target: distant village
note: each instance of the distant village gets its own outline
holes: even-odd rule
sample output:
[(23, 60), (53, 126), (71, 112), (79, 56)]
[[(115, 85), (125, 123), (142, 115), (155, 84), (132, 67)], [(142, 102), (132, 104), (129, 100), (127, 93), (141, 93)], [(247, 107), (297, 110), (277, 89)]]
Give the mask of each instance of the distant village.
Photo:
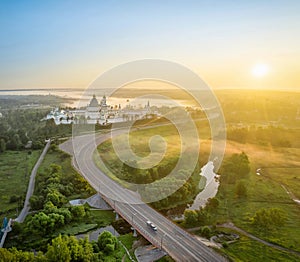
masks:
[(137, 108), (129, 104), (122, 108), (120, 104), (113, 106), (107, 104), (107, 99), (105, 95), (104, 95), (99, 103), (95, 95), (93, 96), (86, 108), (82, 108), (73, 110), (65, 110), (57, 108), (53, 109), (43, 120), (48, 120), (53, 119), (56, 125), (65, 124), (75, 124), (83, 122), (89, 124), (95, 124), (106, 125), (114, 123), (132, 121), (139, 120), (144, 118), (148, 118), (152, 116), (158, 112), (151, 112), (150, 101), (143, 107)]

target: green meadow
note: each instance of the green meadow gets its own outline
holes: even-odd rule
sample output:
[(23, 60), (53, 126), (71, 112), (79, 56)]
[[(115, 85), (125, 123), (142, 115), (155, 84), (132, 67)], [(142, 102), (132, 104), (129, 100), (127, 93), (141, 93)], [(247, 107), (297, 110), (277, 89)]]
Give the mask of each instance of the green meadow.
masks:
[(4, 216), (13, 217), (17, 217), (17, 208), (19, 213), (23, 206), (23, 202), (25, 198), (28, 184), (31, 172), (32, 169), (40, 155), (40, 150), (35, 150), (31, 151), (30, 150), (31, 154), (24, 150), (25, 151), (5, 151), (0, 154), (0, 185), (1, 183), (0, 192), (0, 207), (1, 215), (0, 213), (1, 222)]
[[(275, 147), (270, 144), (264, 145), (252, 143), (239, 143), (228, 139), (226, 147), (225, 159), (229, 157), (233, 154), (245, 152), (249, 158), (251, 169), (250, 173), (242, 180), (247, 189), (247, 198), (238, 198), (235, 193), (236, 187), (236, 183), (232, 184), (221, 184), (218, 193), (216, 197), (219, 201), (219, 205), (215, 210), (211, 211), (211, 224), (220, 224), (228, 222), (232, 222), (238, 227), (262, 239), (279, 245), (292, 250), (300, 251), (300, 206), (291, 199), (292, 195), (285, 191), (284, 187), (291, 191), (295, 197), (299, 198), (300, 176), (299, 178), (300, 165), (299, 161), (300, 157), (300, 152), (299, 148), (286, 147)], [(171, 126), (162, 126), (151, 129), (139, 130), (131, 132), (129, 139), (132, 151), (141, 157), (145, 157), (150, 153), (149, 142), (152, 137), (158, 134), (162, 136), (167, 144), (167, 149), (164, 157), (158, 165), (166, 164), (171, 159), (177, 158), (180, 151), (180, 138), (175, 128)], [(275, 261), (297, 261), (298, 257), (292, 254), (277, 250), (242, 236), (240, 240), (233, 244), (229, 244), (227, 248), (222, 249), (227, 255), (235, 261), (263, 261), (264, 257)], [(252, 223), (252, 219), (256, 211), (262, 208), (269, 208), (276, 207), (283, 211), (286, 217), (286, 223), (282, 226), (276, 229), (264, 230), (254, 227)], [(105, 164), (111, 171), (110, 174), (116, 174), (122, 170), (122, 163), (114, 151), (111, 139), (98, 146), (98, 153)], [(202, 123), (197, 123), (198, 127), (204, 137), (201, 141), (200, 159), (207, 159), (211, 144), (209, 137), (209, 132), (201, 130)], [(120, 142), (125, 138), (121, 136), (113, 139)], [(256, 170), (260, 168), (261, 175), (256, 175)]]

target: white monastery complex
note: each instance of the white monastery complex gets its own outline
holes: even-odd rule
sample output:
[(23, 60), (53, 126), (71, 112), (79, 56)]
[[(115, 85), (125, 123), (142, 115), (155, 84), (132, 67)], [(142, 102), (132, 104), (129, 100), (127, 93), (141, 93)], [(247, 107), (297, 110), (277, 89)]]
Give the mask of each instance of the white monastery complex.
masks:
[(53, 119), (57, 125), (62, 124), (82, 123), (82, 121), (89, 124), (95, 124), (97, 123), (103, 125), (120, 122), (124, 122), (137, 120), (149, 117), (155, 113), (151, 111), (150, 105), (149, 101), (144, 107), (138, 109), (128, 104), (123, 109), (119, 103), (119, 105), (111, 106), (107, 104), (107, 100), (105, 94), (99, 103), (95, 95), (94, 94), (92, 98), (88, 104), (85, 109), (67, 110), (61, 110), (57, 108), (53, 109), (46, 117), (45, 120)]

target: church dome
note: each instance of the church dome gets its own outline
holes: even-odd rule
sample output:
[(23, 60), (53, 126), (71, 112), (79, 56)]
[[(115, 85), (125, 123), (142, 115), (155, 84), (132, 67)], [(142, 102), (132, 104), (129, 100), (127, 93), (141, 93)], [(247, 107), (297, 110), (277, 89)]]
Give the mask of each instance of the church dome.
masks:
[(98, 107), (99, 105), (98, 101), (97, 100), (95, 95), (93, 95), (93, 97), (90, 102), (89, 107)]

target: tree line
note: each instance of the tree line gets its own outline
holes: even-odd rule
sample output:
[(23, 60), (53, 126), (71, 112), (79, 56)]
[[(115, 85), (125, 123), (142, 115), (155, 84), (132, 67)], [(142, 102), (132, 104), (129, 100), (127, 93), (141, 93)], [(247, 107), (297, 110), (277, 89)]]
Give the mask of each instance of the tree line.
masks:
[(33, 210), (39, 210), (39, 212), (33, 215), (27, 223), (27, 230), (32, 233), (41, 235), (50, 234), (59, 228), (73, 221), (78, 221), (87, 216), (88, 210), (86, 206), (71, 206), (67, 205), (69, 196), (77, 193), (78, 194), (85, 192), (88, 196), (94, 192), (87, 182), (79, 175), (70, 175), (62, 173), (62, 167), (52, 163), (49, 168), (43, 173), (38, 174), (36, 181), (36, 185), (34, 193), (30, 200), (30, 205)]
[[(199, 192), (198, 183), (200, 177), (199, 175), (200, 167), (199, 163), (194, 170), (185, 169), (183, 168), (171, 177), (169, 175), (175, 167), (179, 157), (174, 157), (172, 158), (168, 158), (167, 161), (163, 161), (156, 166), (146, 169), (134, 168), (138, 165), (130, 160), (123, 163), (122, 167), (120, 172), (116, 173), (119, 178), (128, 182), (138, 184), (143, 184), (142, 188), (139, 192), (144, 201), (148, 202), (152, 202), (152, 206), (157, 209), (166, 209), (177, 204), (188, 201), (188, 202)], [(151, 198), (151, 196), (167, 195), (167, 197), (159, 201), (153, 202)]]
[(99, 235), (98, 240), (89, 242), (87, 238), (82, 239), (78, 239), (74, 236), (60, 235), (52, 240), (48, 245), (45, 254), (41, 251), (36, 252), (19, 250), (14, 247), (8, 249), (0, 248), (0, 261), (11, 262), (17, 261), (28, 262), (71, 262), (69, 261), (78, 262), (90, 262), (113, 261), (117, 261), (116, 258), (121, 259), (116, 251), (117, 251), (123, 248), (119, 244), (118, 239), (106, 230)]
[[(34, 193), (30, 199), (30, 204), (33, 214), (27, 218), (23, 224), (21, 224), (14, 222), (11, 236), (18, 236), (12, 239), (15, 246), (20, 246), (24, 247), (24, 241), (28, 241), (29, 236), (39, 239), (43, 236), (43, 241), (38, 245), (43, 246), (42, 242), (48, 238), (50, 238), (63, 227), (71, 223), (77, 223), (87, 219), (91, 216), (88, 205), (72, 206), (67, 202), (69, 197), (75, 194), (89, 196), (95, 192), (86, 181), (77, 172), (63, 172), (62, 166), (56, 164), (52, 164), (45, 170), (37, 174), (35, 184), (35, 189)], [(69, 155), (61, 152), (59, 157), (63, 163), (65, 157), (69, 159)], [(56, 145), (54, 143), (49, 150), (49, 154), (51, 154), (53, 150), (58, 150)], [(34, 241), (31, 245), (29, 240), (27, 246), (35, 246)]]
[(21, 150), (28, 145), (28, 141), (32, 141), (32, 143), (29, 147), (32, 149), (38, 149), (43, 148), (46, 139), (52, 137), (56, 137), (61, 136), (70, 135), (72, 131), (71, 125), (55, 125), (54, 120), (42, 121), (40, 120), (44, 118), (48, 110), (42, 109), (10, 109), (2, 113), (2, 117), (0, 119), (0, 154), (8, 150)]
[(299, 130), (283, 128), (270, 125), (266, 127), (258, 127), (254, 126), (246, 127), (235, 127), (227, 128), (227, 139), (241, 143), (251, 143), (263, 145), (267, 145), (270, 144), (275, 147), (299, 147), (298, 139), (298, 134)]

